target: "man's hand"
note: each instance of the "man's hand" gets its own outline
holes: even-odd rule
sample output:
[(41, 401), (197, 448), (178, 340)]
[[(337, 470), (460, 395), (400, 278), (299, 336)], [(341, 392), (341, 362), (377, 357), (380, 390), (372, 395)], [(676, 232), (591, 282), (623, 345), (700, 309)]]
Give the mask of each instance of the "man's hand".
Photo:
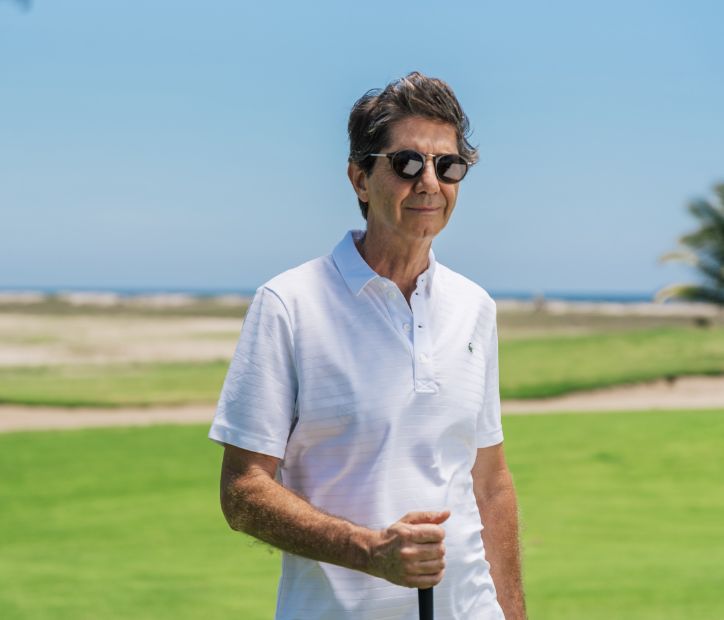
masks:
[(441, 512), (410, 512), (395, 523), (378, 533), (377, 539), (371, 547), (371, 562), (367, 572), (396, 584), (413, 588), (428, 588), (437, 585), (443, 578), (445, 563), (444, 559), (445, 549), (443, 542), (446, 533), (440, 525), (450, 517), (450, 511)]

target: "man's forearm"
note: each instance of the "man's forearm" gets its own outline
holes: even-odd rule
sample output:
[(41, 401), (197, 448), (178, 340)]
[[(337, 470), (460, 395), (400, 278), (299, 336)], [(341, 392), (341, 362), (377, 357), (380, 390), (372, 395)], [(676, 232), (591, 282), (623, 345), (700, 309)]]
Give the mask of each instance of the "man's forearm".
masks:
[(511, 482), (481, 502), (479, 506), (484, 526), (482, 535), (487, 559), (491, 566), (491, 574), (496, 588), (498, 600), (504, 612), (506, 620), (524, 620), (526, 616), (521, 571), (518, 524), (518, 511), (515, 490)]
[(326, 513), (275, 481), (278, 459), (227, 445), (222, 465), (221, 486), (221, 506), (228, 523), (233, 529), (245, 532), (284, 551), (310, 559), (361, 571), (407, 587), (429, 588), (438, 584), (444, 576), (444, 529), (440, 526), (450, 515), (449, 511), (435, 512), (410, 512), (383, 530), (372, 530)]
[(245, 532), (284, 551), (312, 559), (326, 562), (357, 570), (368, 571), (370, 562), (370, 542), (373, 532), (343, 519), (324, 513), (261, 472), (253, 472), (241, 478), (222, 478), (222, 508), (229, 524), (233, 529)]

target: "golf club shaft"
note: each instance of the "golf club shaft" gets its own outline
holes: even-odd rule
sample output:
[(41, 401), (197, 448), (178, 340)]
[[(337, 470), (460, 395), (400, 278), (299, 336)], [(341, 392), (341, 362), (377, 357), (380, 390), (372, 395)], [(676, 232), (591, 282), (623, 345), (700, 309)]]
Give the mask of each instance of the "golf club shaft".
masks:
[(420, 620), (434, 620), (433, 599), (433, 587), (425, 589), (418, 589), (419, 615)]

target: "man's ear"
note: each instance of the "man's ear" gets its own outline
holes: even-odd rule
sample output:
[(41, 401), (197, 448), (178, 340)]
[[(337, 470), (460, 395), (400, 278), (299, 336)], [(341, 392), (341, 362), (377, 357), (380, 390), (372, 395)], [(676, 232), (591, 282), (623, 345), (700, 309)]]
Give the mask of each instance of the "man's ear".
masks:
[(348, 167), (348, 176), (356, 194), (361, 201), (367, 203), (369, 202), (367, 188), (367, 175), (356, 162), (349, 162)]

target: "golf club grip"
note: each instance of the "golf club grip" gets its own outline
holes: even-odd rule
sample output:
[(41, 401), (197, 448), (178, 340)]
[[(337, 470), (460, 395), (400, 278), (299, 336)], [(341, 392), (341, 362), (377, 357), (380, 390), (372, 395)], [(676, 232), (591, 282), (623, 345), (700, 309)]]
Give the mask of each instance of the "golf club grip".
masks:
[(433, 597), (433, 587), (425, 589), (418, 589), (419, 615), (420, 620), (434, 620)]

